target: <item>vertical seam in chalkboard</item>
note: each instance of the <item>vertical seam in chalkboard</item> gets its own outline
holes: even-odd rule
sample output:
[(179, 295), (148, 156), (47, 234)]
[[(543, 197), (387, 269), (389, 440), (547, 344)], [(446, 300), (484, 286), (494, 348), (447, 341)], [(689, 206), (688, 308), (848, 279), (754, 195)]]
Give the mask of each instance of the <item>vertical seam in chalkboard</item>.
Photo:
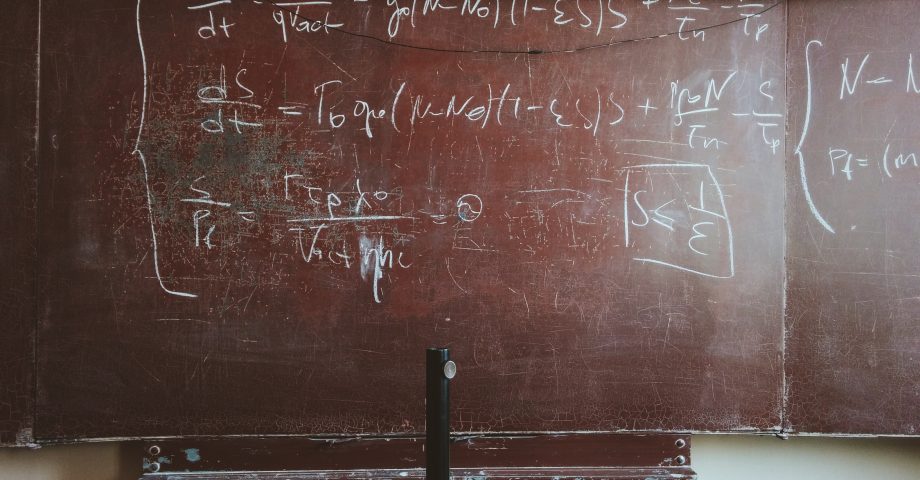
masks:
[(23, 440), (29, 444), (35, 443), (35, 426), (37, 415), (38, 393), (38, 355), (39, 317), (41, 297), (39, 255), (39, 251), (42, 215), (39, 214), (40, 204), (39, 190), (40, 182), (39, 178), (41, 134), (41, 94), (42, 14), (42, 0), (37, 0), (37, 24), (35, 70), (35, 116), (33, 186), (30, 195), (34, 196), (34, 208), (35, 214), (33, 232), (35, 241), (32, 247), (35, 254), (32, 260), (31, 312), (33, 325), (31, 343), (31, 363), (32, 367), (31, 392), (31, 403), (29, 407), (30, 417), (28, 421), (29, 434)]
[(789, 192), (788, 181), (789, 117), (788, 61), (789, 57), (789, 3), (784, 0), (784, 31), (783, 68), (785, 113), (784, 120), (784, 131), (786, 142), (783, 161), (783, 224), (782, 253), (783, 263), (782, 267), (783, 277), (782, 286), (781, 325), (781, 395), (779, 435), (786, 433), (788, 423), (789, 386), (787, 376), (787, 335), (788, 283), (789, 270), (787, 257), (788, 247), (788, 202)]

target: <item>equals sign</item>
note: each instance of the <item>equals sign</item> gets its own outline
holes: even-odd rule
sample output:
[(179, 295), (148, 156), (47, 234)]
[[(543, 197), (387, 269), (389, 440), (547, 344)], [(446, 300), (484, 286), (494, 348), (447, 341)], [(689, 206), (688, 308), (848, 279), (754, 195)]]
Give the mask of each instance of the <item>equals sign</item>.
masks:
[(282, 113), (286, 115), (290, 115), (299, 116), (303, 114), (303, 112), (299, 111), (300, 107), (292, 106), (283, 106), (278, 108)]

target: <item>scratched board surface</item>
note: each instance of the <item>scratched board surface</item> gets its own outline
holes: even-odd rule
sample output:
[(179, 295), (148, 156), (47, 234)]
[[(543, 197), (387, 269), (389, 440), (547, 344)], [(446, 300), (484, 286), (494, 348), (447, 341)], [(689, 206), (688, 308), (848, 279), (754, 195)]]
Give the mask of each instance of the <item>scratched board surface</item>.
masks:
[(21, 2), (4, 9), (4, 16), (9, 19), (9, 25), (0, 31), (0, 131), (0, 201), (3, 207), (0, 213), (0, 439), (0, 445), (22, 445), (31, 442), (34, 371), (35, 298), (36, 244), (36, 117), (38, 8), (35, 3)]
[(790, 391), (789, 424), (799, 432), (920, 434), (920, 293), (920, 225), (915, 218), (920, 198), (920, 135), (916, 127), (920, 110), (920, 34), (916, 29), (916, 3), (889, 1), (858, 2), (798, 1), (790, 3), (789, 43), (789, 150), (788, 255), (787, 360)]
[(52, 1), (43, 2), (43, 146), (47, 149), (40, 181), (48, 193), (43, 243), (37, 434), (42, 438), (275, 433), (349, 434), (422, 432), (424, 428), (423, 348), (448, 345), (461, 371), (453, 383), (454, 430), (473, 432), (608, 430), (765, 430), (781, 424), (785, 6), (742, 2), (565, 2), (540, 1), (324, 2)]

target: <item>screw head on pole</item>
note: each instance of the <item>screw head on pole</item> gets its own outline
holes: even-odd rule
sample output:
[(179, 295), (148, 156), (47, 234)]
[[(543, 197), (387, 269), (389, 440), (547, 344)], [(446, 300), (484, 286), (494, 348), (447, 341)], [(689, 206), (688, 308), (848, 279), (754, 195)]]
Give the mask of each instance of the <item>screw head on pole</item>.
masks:
[(444, 363), (443, 370), (444, 377), (450, 380), (454, 378), (457, 372), (457, 367), (454, 361), (448, 361)]

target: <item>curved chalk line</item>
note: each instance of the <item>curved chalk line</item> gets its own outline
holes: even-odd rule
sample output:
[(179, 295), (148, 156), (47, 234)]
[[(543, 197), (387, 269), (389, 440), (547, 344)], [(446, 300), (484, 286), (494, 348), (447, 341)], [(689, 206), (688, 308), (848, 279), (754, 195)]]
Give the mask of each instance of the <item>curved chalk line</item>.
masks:
[(802, 132), (794, 153), (798, 157), (801, 184), (804, 192), (806, 201), (813, 215), (824, 228), (831, 233), (835, 235), (835, 231), (819, 211), (813, 199), (808, 186), (808, 181), (805, 169), (805, 165), (804, 156), (802, 152), (802, 147), (805, 141), (809, 129), (812, 106), (812, 87), (811, 68), (809, 52), (810, 47), (815, 43), (819, 46), (823, 46), (822, 42), (818, 40), (811, 40), (805, 48), (806, 85), (807, 89), (805, 117)]
[(148, 220), (150, 227), (154, 269), (160, 287), (168, 294), (189, 298), (197, 298), (197, 294), (173, 290), (166, 286), (160, 271), (157, 237), (154, 221), (153, 208), (153, 197), (149, 181), (147, 162), (143, 153), (140, 149), (140, 143), (145, 121), (148, 89), (148, 80), (147, 61), (141, 32), (140, 15), (141, 4), (142, 0), (137, 0), (136, 13), (136, 23), (138, 42), (142, 63), (144, 79), (141, 113), (137, 137), (132, 155), (137, 155), (143, 170), (148, 214)]

